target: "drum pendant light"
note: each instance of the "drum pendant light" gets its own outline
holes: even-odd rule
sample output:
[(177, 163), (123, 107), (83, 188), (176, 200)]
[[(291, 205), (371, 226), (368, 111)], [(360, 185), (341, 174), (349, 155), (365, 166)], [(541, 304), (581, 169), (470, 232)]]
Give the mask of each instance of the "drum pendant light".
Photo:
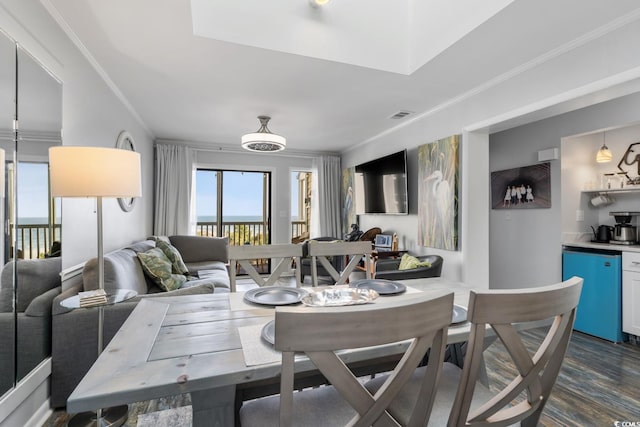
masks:
[(271, 132), (267, 127), (270, 117), (268, 116), (258, 116), (261, 126), (256, 132), (243, 135), (241, 140), (241, 144), (244, 149), (255, 152), (275, 152), (284, 150), (286, 146), (286, 138)]

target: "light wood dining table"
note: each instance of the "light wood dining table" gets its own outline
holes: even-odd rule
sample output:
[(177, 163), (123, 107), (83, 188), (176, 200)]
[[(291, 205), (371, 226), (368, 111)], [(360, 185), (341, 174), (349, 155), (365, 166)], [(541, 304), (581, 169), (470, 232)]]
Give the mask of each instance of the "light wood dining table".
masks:
[[(280, 359), (273, 358), (248, 366), (245, 360), (247, 339), (251, 340), (250, 346), (270, 346), (259, 335), (240, 338), (242, 328), (260, 327), (274, 318), (274, 308), (242, 302), (242, 293), (146, 298), (141, 301), (70, 396), (67, 403), (67, 412), (75, 413), (186, 393), (191, 393), (194, 426), (234, 426), (236, 387), (268, 380), (277, 381), (280, 373)], [(402, 280), (409, 290), (399, 296), (380, 296), (373, 304), (383, 304), (386, 298), (409, 298), (417, 292), (429, 292), (445, 289), (454, 292), (454, 303), (467, 308), (470, 286), (440, 278)], [(345, 362), (365, 364), (401, 353), (407, 343), (396, 343), (391, 345), (344, 351), (340, 354)], [(465, 324), (449, 327), (448, 344), (467, 341), (470, 325)], [(316, 369), (306, 357), (296, 358), (296, 375), (312, 372)]]

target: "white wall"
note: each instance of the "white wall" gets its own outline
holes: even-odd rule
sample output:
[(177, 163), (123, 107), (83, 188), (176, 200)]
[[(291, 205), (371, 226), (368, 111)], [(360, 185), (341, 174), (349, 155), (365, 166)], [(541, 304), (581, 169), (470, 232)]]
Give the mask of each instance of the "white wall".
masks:
[[(525, 254), (544, 254), (544, 259), (534, 266), (532, 273), (525, 273), (523, 281), (513, 282), (520, 278), (502, 267), (509, 263), (524, 263), (519, 244), (510, 241), (505, 247), (503, 241), (493, 241), (495, 233), (501, 232), (489, 227), (489, 171), (494, 168), (501, 169), (503, 165), (521, 166), (535, 162), (537, 149), (560, 146), (560, 134), (540, 129), (541, 134), (527, 138), (527, 143), (512, 138), (513, 149), (511, 156), (498, 163), (493, 159), (489, 169), (488, 146), (474, 149), (474, 155), (464, 158), (465, 145), (479, 143), (465, 131), (488, 131), (492, 128), (508, 129), (514, 123), (528, 123), (538, 110), (542, 116), (552, 109), (556, 115), (576, 106), (569, 101), (577, 99), (581, 102), (598, 102), (595, 97), (582, 96), (640, 76), (640, 56), (628, 54), (635, 51), (640, 40), (640, 24), (632, 22), (597, 38), (581, 40), (512, 72), (498, 77), (486, 85), (461, 94), (457, 99), (406, 121), (392, 130), (354, 147), (342, 155), (342, 167), (349, 167), (407, 147), (413, 154), (418, 146), (450, 135), (463, 133), (462, 196), (461, 210), (462, 220), (461, 236), (462, 250), (457, 252), (441, 251), (430, 248), (415, 247), (417, 224), (415, 204), (417, 200), (416, 185), (416, 159), (409, 163), (411, 214), (405, 217), (364, 215), (360, 219), (361, 229), (378, 226), (385, 230), (397, 231), (403, 248), (420, 253), (439, 253), (445, 258), (443, 276), (452, 279), (483, 287), (489, 286), (490, 277), (491, 287), (520, 286), (557, 280), (559, 276), (559, 261), (561, 230), (559, 187), (555, 191), (554, 208), (542, 216), (525, 213), (527, 219), (525, 223), (535, 227), (549, 227), (549, 240), (537, 234)], [(559, 181), (560, 165), (553, 165), (552, 180)], [(568, 122), (563, 136), (579, 133)], [(487, 241), (480, 237), (488, 235), (490, 229), (492, 245), (487, 251)], [(472, 70), (474, 66), (461, 60), (460, 66)], [(479, 191), (481, 196), (471, 199), (467, 196)], [(591, 125), (603, 121), (596, 118)], [(626, 115), (634, 113), (632, 108)]]
[[(614, 162), (601, 166), (595, 164), (595, 153), (602, 143), (601, 135), (570, 137), (606, 128), (624, 126), (637, 122), (640, 118), (640, 93), (627, 96), (491, 135), (490, 142), (490, 161), (491, 171), (500, 170), (537, 163), (537, 150), (555, 147), (561, 148), (561, 160), (551, 161), (552, 205), (550, 209), (504, 210), (492, 210), (490, 216), (490, 274), (491, 286), (495, 288), (512, 288), (541, 285), (561, 280), (561, 252), (563, 240), (573, 239), (573, 233), (590, 233), (590, 226), (603, 222), (614, 223), (608, 216), (608, 210), (640, 209), (639, 196), (620, 197), (620, 202), (607, 208), (597, 209), (587, 205), (588, 197), (580, 192), (585, 181), (595, 179), (598, 170), (605, 171), (613, 170), (623, 152), (631, 141), (637, 141), (640, 134), (638, 127), (607, 132), (607, 142), (614, 154)], [(585, 212), (585, 221), (576, 221), (576, 212), (579, 208)]]
[[(134, 137), (137, 151), (141, 153), (143, 173), (143, 196), (131, 213), (123, 213), (115, 199), (104, 199), (104, 247), (106, 252), (152, 234), (152, 219), (153, 153), (152, 138), (118, 98), (37, 0), (1, 0), (0, 7), (0, 26), (48, 68), (62, 82), (63, 114), (63, 145), (74, 145), (115, 147), (116, 139), (121, 130), (128, 130)], [(87, 199), (64, 199), (62, 207), (63, 217), (62, 226), (63, 268), (83, 262), (97, 253), (97, 242), (95, 202)]]
[[(603, 174), (620, 172), (617, 166), (629, 145), (640, 141), (640, 125), (634, 124), (629, 126), (606, 130), (606, 144), (610, 149), (613, 155), (613, 160), (608, 163), (595, 163), (595, 154), (603, 142), (603, 130), (595, 133), (564, 138), (562, 142), (562, 167), (563, 171), (562, 194), (566, 195), (563, 199), (562, 227), (565, 241), (578, 240), (589, 240), (594, 237), (591, 226), (597, 229), (599, 224), (615, 225), (615, 218), (608, 213), (612, 211), (640, 211), (640, 193), (611, 194), (615, 202), (609, 206), (595, 207), (590, 203), (590, 199), (598, 194), (591, 193), (582, 193), (581, 190), (592, 188), (605, 188), (600, 185)], [(634, 177), (638, 176), (637, 165), (623, 167), (629, 171), (629, 176)], [(612, 126), (620, 126), (619, 115), (610, 116)], [(576, 221), (575, 213), (578, 209), (584, 212), (584, 221)], [(613, 179), (612, 188), (618, 188), (618, 179)], [(637, 223), (637, 217), (633, 220)]]

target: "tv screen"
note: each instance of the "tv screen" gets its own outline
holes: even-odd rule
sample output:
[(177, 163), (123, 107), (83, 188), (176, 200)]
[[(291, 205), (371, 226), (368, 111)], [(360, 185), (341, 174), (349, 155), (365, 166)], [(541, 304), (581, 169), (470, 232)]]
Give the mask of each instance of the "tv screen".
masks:
[(356, 214), (408, 214), (406, 158), (406, 149), (405, 150), (355, 166), (354, 185), (355, 183)]

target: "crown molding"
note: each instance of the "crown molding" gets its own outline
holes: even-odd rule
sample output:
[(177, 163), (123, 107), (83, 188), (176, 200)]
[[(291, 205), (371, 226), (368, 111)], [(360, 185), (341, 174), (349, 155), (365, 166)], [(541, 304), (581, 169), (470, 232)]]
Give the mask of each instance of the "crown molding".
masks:
[(89, 50), (75, 33), (54, 5), (48, 0), (40, 0), (41, 3), (52, 17), (56, 21), (63, 31), (70, 39), (80, 52), (90, 64), (114, 94), (123, 104), (149, 136), (153, 139), (154, 135), (137, 111), (118, 87), (105, 70), (90, 52)]
[(340, 155), (340, 153), (334, 152), (304, 151), (302, 150), (293, 150), (288, 148), (282, 151), (270, 153), (258, 153), (249, 151), (242, 148), (239, 144), (237, 145), (210, 143), (198, 141), (191, 141), (167, 139), (158, 138), (154, 141), (155, 145), (161, 144), (186, 146), (196, 151), (209, 152), (216, 152), (234, 154), (241, 154), (250, 156), (273, 157), (315, 158), (328, 155)]

